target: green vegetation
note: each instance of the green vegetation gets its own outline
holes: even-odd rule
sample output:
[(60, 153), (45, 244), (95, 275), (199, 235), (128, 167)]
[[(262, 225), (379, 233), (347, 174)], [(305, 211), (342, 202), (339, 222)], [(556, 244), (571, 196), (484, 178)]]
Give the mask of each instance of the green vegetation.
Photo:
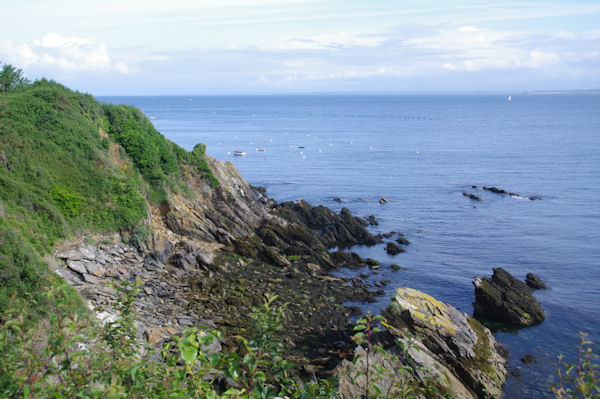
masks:
[[(17, 300), (0, 321), (0, 396), (6, 397), (65, 398), (69, 397), (90, 398), (273, 398), (286, 396), (290, 398), (335, 398), (334, 381), (324, 380), (303, 383), (292, 375), (291, 364), (282, 359), (281, 344), (277, 339), (283, 308), (273, 308), (272, 303), (276, 296), (267, 296), (264, 305), (252, 313), (253, 329), (250, 339), (240, 339), (245, 349), (245, 355), (241, 357), (234, 353), (208, 352), (202, 349), (221, 337), (219, 331), (191, 328), (162, 349), (162, 361), (152, 360), (152, 349), (140, 347), (135, 340), (136, 331), (133, 304), (139, 289), (137, 284), (132, 283), (117, 287), (122, 295), (118, 301), (119, 319), (103, 326), (87, 315), (73, 316), (70, 310), (73, 306), (72, 299), (59, 287), (53, 287), (45, 293), (49, 305), (48, 324), (44, 329), (31, 327), (25, 305)], [(217, 382), (229, 379), (228, 387), (222, 388)]]
[(30, 83), (29, 79), (24, 77), (21, 69), (17, 69), (11, 65), (6, 64), (2, 67), (2, 71), (0, 73), (0, 92), (14, 91), (26, 86)]
[(42, 79), (32, 83), (22, 75), (22, 71), (4, 64), (0, 76), (0, 241), (4, 243), (0, 247), (0, 313), (5, 311), (12, 293), (17, 292), (22, 297), (31, 294), (39, 307), (46, 301), (39, 297), (40, 289), (47, 284), (47, 267), (41, 259), (60, 240), (87, 232), (101, 232), (128, 231), (133, 244), (144, 242), (150, 232), (144, 224), (148, 214), (148, 202), (159, 204), (168, 201), (169, 193), (185, 187), (185, 176), (204, 176), (213, 187), (219, 184), (207, 163), (203, 144), (188, 152), (164, 138), (138, 109), (129, 106), (100, 104), (92, 96), (70, 90), (58, 83)]
[(598, 365), (597, 361), (598, 355), (594, 354), (591, 346), (593, 342), (587, 339), (588, 333), (579, 332), (579, 347), (577, 364), (569, 364), (563, 360), (563, 355), (558, 355), (558, 360), (556, 373), (560, 381), (551, 387), (555, 397), (560, 399), (581, 398), (600, 398), (600, 383)]

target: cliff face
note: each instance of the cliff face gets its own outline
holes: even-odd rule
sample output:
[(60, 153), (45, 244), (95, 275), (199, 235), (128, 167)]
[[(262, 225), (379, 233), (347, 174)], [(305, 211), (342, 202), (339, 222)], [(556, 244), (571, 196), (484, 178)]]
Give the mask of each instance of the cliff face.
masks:
[(220, 186), (213, 188), (203, 177), (186, 173), (185, 183), (187, 188), (185, 193), (169, 195), (168, 202), (160, 206), (150, 206), (152, 237), (149, 249), (161, 262), (166, 262), (176, 249), (184, 244), (213, 253), (222, 247), (232, 245), (236, 238), (249, 235), (266, 219), (277, 223), (286, 223), (270, 213), (271, 201), (257, 189), (250, 186), (241, 176), (239, 172), (231, 162), (223, 162), (207, 157), (212, 171), (220, 182)]

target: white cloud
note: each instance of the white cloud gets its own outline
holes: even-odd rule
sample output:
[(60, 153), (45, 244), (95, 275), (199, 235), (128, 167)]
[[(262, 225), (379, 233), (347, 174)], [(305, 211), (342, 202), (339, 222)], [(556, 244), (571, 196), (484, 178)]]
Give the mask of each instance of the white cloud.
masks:
[(408, 40), (404, 43), (416, 49), (433, 51), (432, 61), (438, 62), (442, 69), (454, 71), (458, 70), (475, 71), (484, 69), (539, 68), (547, 67), (561, 62), (563, 57), (555, 50), (544, 48), (538, 48), (540, 44), (553, 39), (565, 39), (570, 40), (574, 38), (564, 33), (542, 35), (545, 40), (538, 40), (533, 33), (512, 31), (488, 30), (471, 26), (466, 26), (453, 30), (440, 30), (434, 33), (423, 37)]
[(341, 32), (333, 34), (323, 34), (305, 38), (293, 38), (289, 37), (276, 40), (262, 40), (257, 43), (256, 48), (263, 51), (300, 50), (324, 50), (345, 49), (361, 47), (371, 48), (376, 47), (385, 42), (386, 38), (378, 35)]
[(0, 56), (9, 63), (13, 63), (20, 67), (27, 67), (31, 65), (38, 67), (71, 71), (87, 71), (102, 72), (117, 71), (124, 74), (129, 72), (130, 68), (125, 62), (115, 60), (110, 56), (107, 46), (103, 43), (98, 43), (90, 38), (81, 38), (74, 36), (66, 37), (54, 32), (46, 34), (41, 40), (35, 40), (31, 43), (16, 43), (11, 39), (0, 42)]

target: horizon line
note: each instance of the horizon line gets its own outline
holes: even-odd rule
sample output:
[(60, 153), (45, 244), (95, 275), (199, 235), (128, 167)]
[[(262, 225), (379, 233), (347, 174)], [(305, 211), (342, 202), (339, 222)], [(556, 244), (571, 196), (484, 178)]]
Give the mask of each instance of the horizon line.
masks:
[(512, 91), (508, 90), (454, 91), (402, 91), (368, 92), (338, 92), (334, 91), (328, 92), (273, 92), (263, 93), (251, 92), (217, 93), (193, 94), (188, 93), (176, 94), (110, 94), (92, 95), (95, 97), (187, 97), (220, 96), (313, 96), (317, 95), (330, 96), (351, 96), (362, 95), (366, 96), (375, 95), (469, 95), (477, 94), (482, 95), (529, 95), (552, 94), (600, 94), (600, 88), (595, 89), (543, 90), (516, 90)]

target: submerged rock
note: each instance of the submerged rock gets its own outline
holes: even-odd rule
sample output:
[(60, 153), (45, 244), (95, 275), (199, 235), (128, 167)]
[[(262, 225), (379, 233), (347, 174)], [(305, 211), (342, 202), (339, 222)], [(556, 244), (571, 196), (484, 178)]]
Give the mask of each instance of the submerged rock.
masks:
[(371, 215), (365, 218), (365, 220), (370, 224), (368, 225), (377, 226), (379, 225), (379, 223), (376, 219), (374, 215)]
[[(501, 397), (501, 387), (507, 376), (506, 361), (500, 354), (500, 348), (488, 329), (474, 319), (445, 303), (441, 302), (422, 292), (409, 288), (398, 288), (395, 293), (389, 306), (382, 313), (387, 319), (387, 332), (379, 338), (386, 348), (386, 353), (371, 353), (369, 361), (371, 365), (378, 365), (387, 370), (404, 370), (400, 372), (372, 377), (380, 388), (393, 390), (395, 386), (407, 386), (407, 381), (420, 382), (438, 380), (441, 385), (440, 390), (452, 393), (455, 397), (466, 398)], [(359, 347), (356, 352), (359, 357), (355, 365), (348, 361), (342, 362), (337, 370), (340, 380), (340, 394), (342, 398), (352, 398), (363, 393), (366, 381), (360, 377), (366, 368), (366, 351)], [(396, 341), (401, 342), (405, 352), (397, 350)]]
[(522, 327), (529, 326), (539, 323), (544, 320), (545, 316), (544, 312), (539, 303), (535, 298), (526, 284), (518, 280), (502, 268), (494, 268), (492, 278), (485, 277), (481, 278), (476, 277), (473, 283), (475, 287), (475, 297), (474, 308), (476, 316), (492, 319)]
[(402, 236), (399, 236), (396, 240), (397, 243), (403, 245), (409, 245), (410, 243), (411, 242)]
[(479, 196), (469, 193), (463, 192), (462, 195), (476, 201), (480, 201), (479, 202), (483, 201)]
[(542, 280), (538, 277), (531, 273), (528, 273), (526, 276), (525, 282), (530, 288), (535, 289), (547, 289), (547, 287)]

